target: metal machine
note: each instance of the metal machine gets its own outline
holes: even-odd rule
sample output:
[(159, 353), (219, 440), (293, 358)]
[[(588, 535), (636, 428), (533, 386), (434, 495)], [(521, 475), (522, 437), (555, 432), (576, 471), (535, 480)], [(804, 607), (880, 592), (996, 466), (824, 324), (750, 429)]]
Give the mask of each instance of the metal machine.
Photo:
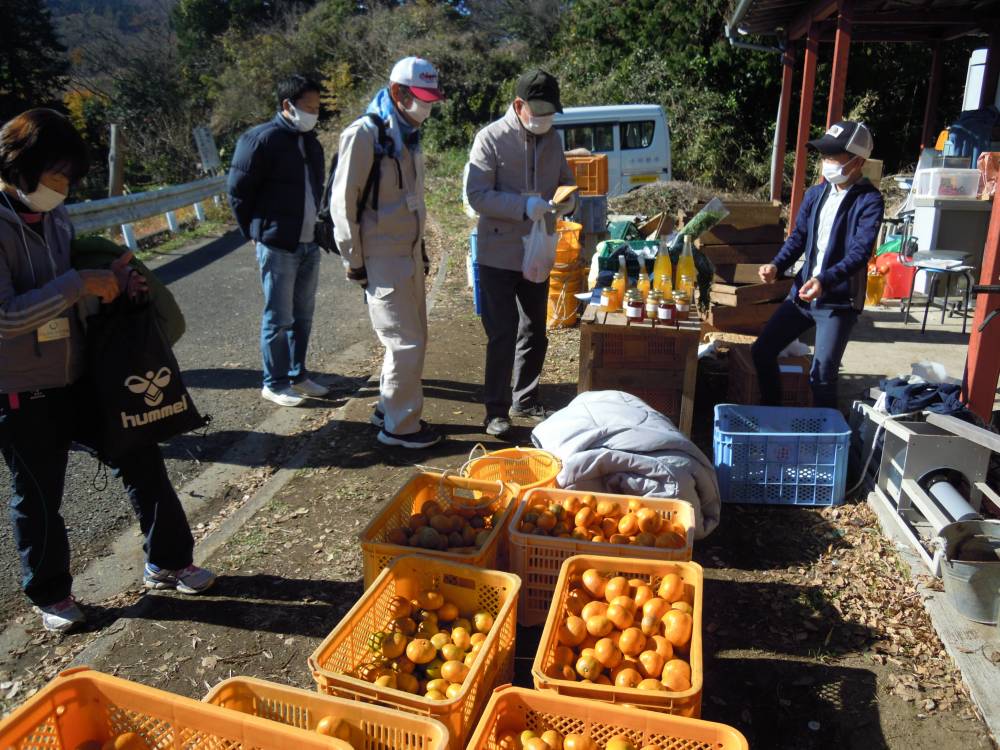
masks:
[(883, 432), (884, 441), (872, 496), (913, 547), (933, 575), (940, 576), (943, 549), (934, 541), (944, 527), (954, 522), (979, 519), (984, 497), (1000, 506), (999, 488), (988, 483), (991, 453), (1000, 453), (1000, 436), (953, 417), (931, 413), (905, 418), (893, 418), (876, 411), (866, 404), (856, 402), (855, 417), (863, 416), (867, 424), (875, 427), (862, 428), (862, 442), (869, 447)]

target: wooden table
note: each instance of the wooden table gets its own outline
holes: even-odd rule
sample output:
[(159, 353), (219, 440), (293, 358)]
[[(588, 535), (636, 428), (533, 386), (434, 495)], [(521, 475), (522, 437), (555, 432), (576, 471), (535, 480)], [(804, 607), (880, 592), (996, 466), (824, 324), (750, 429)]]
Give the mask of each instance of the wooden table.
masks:
[(578, 392), (597, 390), (621, 390), (636, 396), (666, 416), (686, 435), (690, 435), (693, 414), (697, 369), (697, 351), (701, 336), (701, 321), (694, 318), (679, 324), (654, 325), (649, 321), (629, 323), (624, 313), (603, 313), (595, 305), (589, 305), (581, 319)]

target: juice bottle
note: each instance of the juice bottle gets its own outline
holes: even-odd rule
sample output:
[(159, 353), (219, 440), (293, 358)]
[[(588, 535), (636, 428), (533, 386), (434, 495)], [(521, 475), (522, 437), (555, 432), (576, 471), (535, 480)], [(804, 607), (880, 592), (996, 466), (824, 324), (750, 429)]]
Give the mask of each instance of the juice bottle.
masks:
[(624, 296), (628, 286), (628, 281), (625, 255), (619, 255), (620, 267), (613, 277), (612, 288), (614, 290), (613, 307), (615, 311), (621, 310), (624, 300)]
[(640, 263), (639, 275), (636, 288), (644, 301), (647, 298), (651, 288), (650, 278), (646, 272), (644, 265)]
[(654, 262), (653, 275), (653, 287), (658, 291), (670, 291), (661, 289), (658, 284), (664, 275), (672, 281), (673, 271), (669, 253), (669, 245), (665, 239), (660, 239), (659, 242), (658, 252)]
[(683, 249), (679, 257), (676, 271), (677, 279), (675, 287), (679, 288), (681, 278), (685, 276), (693, 280), (696, 276), (696, 272), (695, 261), (693, 255), (693, 242), (691, 236), (684, 236), (684, 242)]
[(885, 276), (878, 272), (873, 262), (868, 269), (865, 306), (876, 306), (880, 304), (884, 293), (886, 282)]
[(662, 274), (655, 283), (654, 287), (657, 291), (662, 293), (666, 297), (670, 297), (673, 291), (673, 285), (670, 273)]

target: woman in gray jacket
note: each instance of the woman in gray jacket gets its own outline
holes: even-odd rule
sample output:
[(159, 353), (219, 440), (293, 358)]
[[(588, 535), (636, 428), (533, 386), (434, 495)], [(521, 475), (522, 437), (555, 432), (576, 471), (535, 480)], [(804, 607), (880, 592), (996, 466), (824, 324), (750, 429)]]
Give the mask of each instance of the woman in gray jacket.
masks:
[[(73, 228), (63, 203), (72, 184), (87, 172), (86, 145), (66, 118), (51, 109), (32, 109), (8, 121), (0, 131), (0, 449), (12, 476), (11, 519), (21, 565), (23, 590), (41, 614), (45, 629), (64, 632), (84, 622), (84, 616), (72, 597), (68, 536), (60, 511), (70, 442), (94, 446), (97, 404), (84, 378), (84, 330), (75, 305), (88, 295), (109, 303), (125, 291), (134, 296), (146, 290), (146, 280), (127, 266), (132, 254), (126, 253), (107, 270), (74, 270), (69, 263)], [(193, 540), (183, 509), (170, 483), (158, 445), (136, 449), (112, 466), (124, 485), (145, 536), (146, 565), (143, 579), (147, 588), (174, 588), (185, 593), (202, 592), (214, 582), (214, 574), (192, 565)]]

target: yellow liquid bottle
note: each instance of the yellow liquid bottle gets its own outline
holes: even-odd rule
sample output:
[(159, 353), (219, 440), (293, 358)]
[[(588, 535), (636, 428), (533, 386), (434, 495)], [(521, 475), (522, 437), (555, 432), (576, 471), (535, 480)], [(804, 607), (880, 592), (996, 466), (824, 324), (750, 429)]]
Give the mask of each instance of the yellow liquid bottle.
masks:
[(658, 253), (654, 261), (653, 276), (653, 286), (656, 291), (665, 291), (659, 285), (661, 279), (665, 275), (668, 279), (672, 279), (673, 273), (672, 265), (666, 240), (660, 240), (659, 243)]
[(636, 288), (641, 295), (643, 300), (647, 298), (651, 288), (650, 278), (646, 272), (644, 266), (640, 265), (639, 275)]
[(673, 291), (673, 285), (670, 273), (662, 274), (656, 281), (655, 286), (656, 291), (661, 292), (665, 297), (669, 297)]
[(886, 277), (878, 272), (874, 267), (870, 267), (867, 277), (866, 297), (865, 306), (876, 306), (881, 303), (885, 288), (886, 282)]
[(676, 271), (677, 281), (676, 286), (680, 289), (680, 282), (683, 277), (687, 277), (692, 280), (696, 278), (696, 270), (695, 261), (693, 255), (693, 243), (691, 237), (685, 235), (683, 249), (679, 257)]
[(621, 310), (623, 305), (625, 292), (628, 286), (628, 280), (625, 256), (623, 254), (619, 256), (620, 267), (613, 277), (612, 286), (614, 293), (614, 297), (612, 301), (615, 311)]

